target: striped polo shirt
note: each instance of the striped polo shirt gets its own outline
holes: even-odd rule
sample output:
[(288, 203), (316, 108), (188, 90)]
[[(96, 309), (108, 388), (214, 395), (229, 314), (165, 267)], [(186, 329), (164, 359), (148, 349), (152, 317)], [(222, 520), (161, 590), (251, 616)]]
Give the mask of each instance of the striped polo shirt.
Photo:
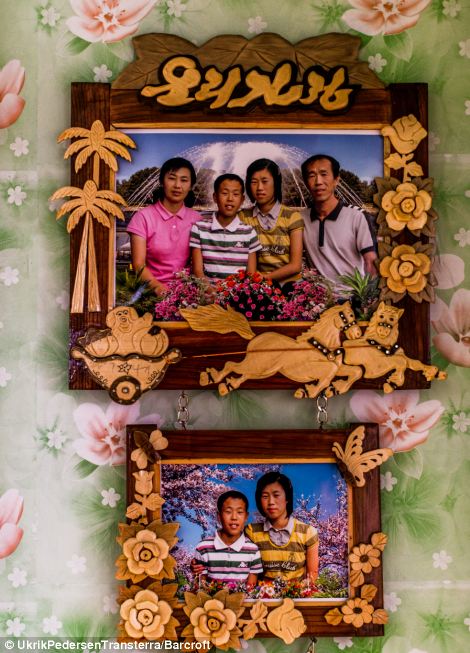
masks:
[(197, 222), (191, 227), (190, 242), (190, 247), (197, 248), (201, 250), (203, 260), (204, 272), (208, 278), (223, 279), (236, 273), (241, 269), (246, 270), (249, 254), (261, 249), (255, 230), (250, 226), (241, 222), (237, 215), (230, 224), (224, 227), (220, 224), (215, 213), (211, 218)]
[[(243, 210), (240, 215), (242, 221), (255, 229), (261, 244), (261, 251), (258, 257), (258, 268), (261, 273), (269, 273), (289, 263), (290, 261), (290, 247), (291, 233), (296, 230), (302, 230), (304, 226), (302, 218), (299, 212), (280, 204), (277, 219), (272, 225), (270, 229), (264, 229), (258, 217), (256, 207), (247, 210)], [(282, 282), (293, 281), (300, 279), (300, 274), (296, 274), (286, 279)]]
[(312, 526), (295, 519), (289, 539), (285, 545), (277, 545), (272, 542), (263, 522), (250, 524), (246, 527), (246, 534), (259, 548), (262, 560), (265, 578), (272, 578), (281, 577), (286, 580), (304, 578), (306, 571), (306, 550), (318, 543), (318, 531)]
[(250, 573), (261, 574), (263, 570), (258, 546), (252, 542), (243, 534), (233, 543), (229, 545), (223, 542), (218, 532), (213, 536), (201, 541), (196, 547), (195, 557), (198, 563), (204, 565), (208, 579), (226, 582), (242, 582), (246, 581)]

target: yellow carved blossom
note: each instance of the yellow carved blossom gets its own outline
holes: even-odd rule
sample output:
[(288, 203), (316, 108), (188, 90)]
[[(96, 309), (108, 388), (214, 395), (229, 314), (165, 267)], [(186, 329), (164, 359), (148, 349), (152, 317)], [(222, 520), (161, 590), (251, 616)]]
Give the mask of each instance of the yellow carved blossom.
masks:
[(215, 599), (209, 599), (203, 606), (195, 608), (190, 615), (190, 622), (194, 629), (194, 636), (197, 641), (209, 641), (216, 646), (223, 646), (230, 640), (231, 632), (236, 626), (237, 622), (237, 616), (234, 611), (225, 607), (222, 601)]
[(127, 599), (121, 606), (120, 610), (120, 614), (124, 622), (124, 626), (125, 630), (130, 637), (137, 639), (155, 640), (163, 637), (165, 632), (165, 627), (170, 620), (172, 613), (172, 608), (166, 601), (160, 600), (157, 594), (150, 590), (144, 590), (137, 592), (134, 598)]
[(380, 566), (380, 559), (381, 551), (371, 545), (362, 543), (355, 547), (354, 546), (349, 556), (349, 560), (351, 564), (351, 569), (355, 571), (360, 571), (364, 573), (370, 573), (372, 568)]
[(127, 559), (127, 564), (129, 571), (133, 574), (145, 574), (152, 577), (157, 577), (163, 569), (163, 561), (169, 556), (169, 545), (164, 539), (158, 538), (155, 532), (148, 530), (140, 530), (135, 537), (131, 537), (123, 543), (123, 552)]
[(413, 246), (407, 245), (399, 245), (393, 249), (391, 255), (384, 257), (380, 263), (380, 274), (384, 278), (389, 289), (397, 293), (419, 293), (427, 286), (427, 277), (431, 268), (431, 262), (429, 257), (425, 254), (416, 252)]
[(355, 628), (359, 628), (365, 624), (372, 622), (372, 615), (374, 611), (374, 607), (368, 603), (365, 599), (359, 598), (353, 598), (355, 599), (350, 599), (340, 608), (343, 615), (343, 621), (348, 624), (352, 624)]
[(382, 198), (381, 205), (386, 213), (385, 219), (390, 229), (397, 231), (401, 231), (407, 227), (411, 230), (415, 230), (422, 229), (428, 220), (428, 216), (427, 211), (431, 208), (432, 202), (430, 194), (424, 190), (419, 190), (414, 183), (407, 182), (398, 185), (396, 189), (386, 192)]

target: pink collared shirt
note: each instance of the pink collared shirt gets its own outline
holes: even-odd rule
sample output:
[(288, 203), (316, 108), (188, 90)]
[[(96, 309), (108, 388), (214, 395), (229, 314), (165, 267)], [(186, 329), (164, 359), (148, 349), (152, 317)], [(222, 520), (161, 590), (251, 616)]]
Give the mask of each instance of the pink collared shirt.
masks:
[(201, 215), (194, 210), (183, 205), (177, 214), (171, 214), (159, 200), (157, 203), (146, 207), (135, 214), (132, 218), (127, 228), (128, 233), (134, 234), (145, 239), (146, 243), (146, 266), (157, 280), (163, 283), (170, 281), (175, 273), (180, 271), (188, 265), (189, 255), (189, 243), (190, 231), (193, 224), (201, 219)]

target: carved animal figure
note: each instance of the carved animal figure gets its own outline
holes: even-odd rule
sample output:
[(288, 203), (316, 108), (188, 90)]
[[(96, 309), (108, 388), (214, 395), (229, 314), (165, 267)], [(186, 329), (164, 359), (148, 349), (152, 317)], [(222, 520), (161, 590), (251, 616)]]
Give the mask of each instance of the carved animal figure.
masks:
[[(290, 379), (303, 383), (309, 382), (307, 393), (309, 397), (315, 397), (323, 390), (328, 387), (342, 365), (341, 333), (345, 334), (346, 338), (359, 338), (362, 334), (350, 304), (348, 303), (327, 309), (311, 327), (295, 339), (275, 332), (266, 332), (252, 338), (247, 347), (245, 358), (240, 362), (228, 361), (222, 370), (207, 368), (200, 376), (200, 384), (205, 386), (211, 383), (219, 383), (218, 389), (220, 395), (224, 395), (240, 386), (245, 380), (267, 378), (279, 373)], [(349, 379), (349, 368), (345, 368), (344, 375)], [(305, 396), (305, 390), (300, 390), (301, 396)], [(234, 373), (240, 376), (227, 376)]]
[(120, 306), (113, 309), (107, 314), (106, 323), (110, 330), (103, 331), (103, 336), (93, 340), (85, 345), (85, 349), (93, 356), (104, 357), (115, 355), (125, 356), (132, 353), (155, 357), (161, 356), (167, 349), (169, 345), (169, 339), (165, 331), (161, 330), (157, 327), (152, 327), (152, 313), (147, 313), (140, 318), (135, 309), (131, 307)]
[[(383, 385), (384, 393), (391, 393), (395, 388), (403, 385), (406, 369), (420, 371), (428, 381), (433, 379), (444, 380), (448, 376), (433, 365), (427, 365), (418, 360), (409, 358), (401, 347), (396, 344), (399, 332), (398, 323), (404, 309), (399, 309), (381, 302), (371, 318), (362, 338), (351, 341), (347, 340), (343, 342), (344, 351), (343, 364), (353, 370), (355, 365), (358, 373), (366, 378), (377, 378), (391, 372)], [(347, 391), (351, 384), (340, 390), (343, 392)], [(337, 374), (340, 375), (342, 371), (340, 367)]]

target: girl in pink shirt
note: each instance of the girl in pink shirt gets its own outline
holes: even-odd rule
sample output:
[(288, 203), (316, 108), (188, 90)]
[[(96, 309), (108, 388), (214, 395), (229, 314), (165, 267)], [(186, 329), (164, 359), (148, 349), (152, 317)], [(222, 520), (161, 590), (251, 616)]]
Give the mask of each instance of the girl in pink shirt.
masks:
[(187, 265), (189, 257), (189, 238), (192, 225), (202, 217), (199, 213), (190, 208), (194, 201), (192, 189), (196, 181), (196, 175), (193, 165), (185, 158), (177, 157), (168, 160), (162, 165), (159, 178), (160, 184), (160, 198), (156, 203), (146, 207), (133, 216), (127, 229), (131, 237), (132, 264), (135, 271), (142, 270), (141, 275), (158, 296), (164, 295), (167, 290), (167, 282), (171, 280), (176, 272), (180, 271)]

